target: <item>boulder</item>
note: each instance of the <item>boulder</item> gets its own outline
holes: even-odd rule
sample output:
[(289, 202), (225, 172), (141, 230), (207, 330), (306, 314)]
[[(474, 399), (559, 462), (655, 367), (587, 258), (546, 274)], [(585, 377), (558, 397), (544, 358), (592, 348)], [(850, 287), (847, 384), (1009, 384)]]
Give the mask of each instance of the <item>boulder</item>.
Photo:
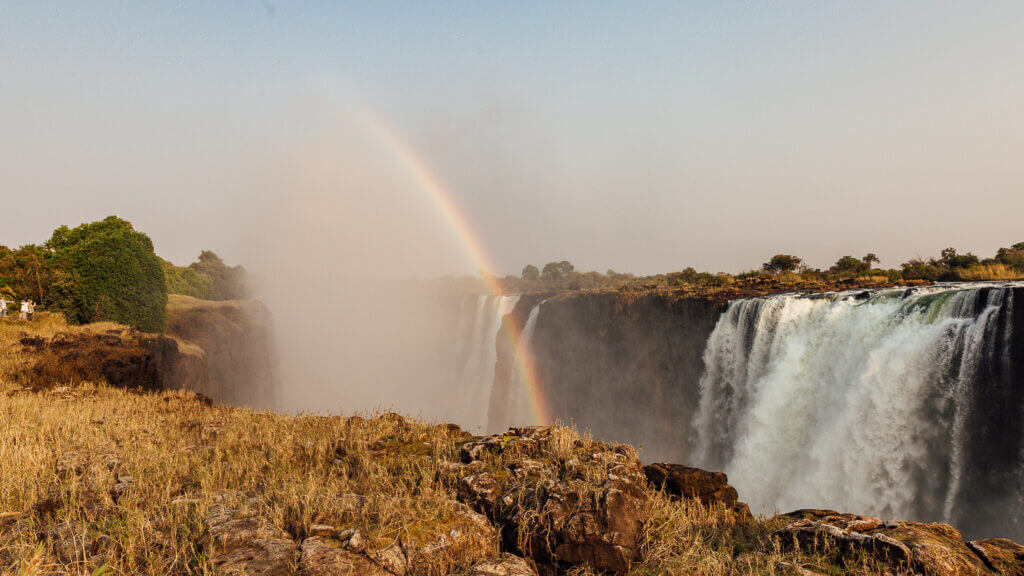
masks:
[(1024, 576), (1024, 546), (1006, 539), (997, 538), (969, 542), (968, 546), (991, 568), (1004, 576)]
[(391, 576), (388, 572), (363, 555), (343, 547), (339, 542), (320, 537), (312, 537), (304, 540), (301, 546), (301, 552), (299, 565), (301, 572), (307, 576), (332, 576), (346, 574), (358, 574), (364, 576)]
[(537, 572), (530, 563), (520, 557), (509, 554), (503, 554), (500, 558), (494, 561), (486, 562), (476, 565), (467, 574), (467, 576), (537, 576)]
[(677, 464), (657, 463), (644, 466), (643, 471), (649, 481), (658, 489), (675, 498), (694, 498), (699, 500), (706, 506), (722, 503), (726, 508), (735, 512), (744, 517), (750, 517), (749, 507), (740, 501), (736, 489), (728, 484), (728, 476), (722, 472), (713, 472)]
[(498, 534), (486, 517), (460, 502), (449, 502), (446, 512), (436, 525), (402, 532), (393, 539), (365, 538), (363, 534), (376, 532), (382, 522), (394, 522), (378, 517), (381, 510), (406, 508), (414, 503), (385, 495), (367, 496), (349, 493), (322, 496), (321, 508), (330, 512), (314, 516), (313, 523), (307, 531), (309, 537), (302, 544), (301, 564), (313, 567), (306, 570), (327, 574), (333, 565), (357, 567), (356, 573), (378, 574), (360, 566), (373, 565), (375, 569), (391, 575), (448, 573), (452, 570), (464, 570), (478, 561), (497, 557)]
[(204, 523), (206, 530), (201, 546), (211, 559), (216, 573), (224, 575), (269, 576), (284, 576), (293, 574), (297, 544), (282, 530), (257, 514), (259, 503), (257, 499), (251, 498), (247, 499), (238, 493), (228, 492), (214, 495), (214, 502)]
[(896, 570), (907, 569), (925, 576), (974, 576), (991, 573), (990, 567), (976, 551), (964, 541), (959, 531), (949, 525), (940, 523), (886, 522), (873, 517), (839, 513), (829, 510), (802, 510), (782, 516), (792, 521), (776, 533), (784, 547), (819, 548), (842, 559), (851, 559), (860, 554), (866, 554)]

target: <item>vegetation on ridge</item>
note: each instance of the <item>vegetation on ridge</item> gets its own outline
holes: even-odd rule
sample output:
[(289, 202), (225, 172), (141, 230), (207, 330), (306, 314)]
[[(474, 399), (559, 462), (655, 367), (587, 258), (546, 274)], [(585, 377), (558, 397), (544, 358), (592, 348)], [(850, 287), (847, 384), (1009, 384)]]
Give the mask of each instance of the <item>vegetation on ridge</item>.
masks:
[(63, 226), (54, 231), (50, 239), (42, 245), (28, 244), (14, 250), (0, 245), (0, 296), (17, 301), (31, 299), (42, 308), (61, 312), (70, 323), (76, 324), (103, 321), (123, 323), (148, 332), (161, 332), (166, 324), (165, 310), (168, 294), (182, 294), (210, 300), (238, 299), (246, 295), (246, 272), (241, 266), (229, 267), (213, 252), (203, 251), (196, 262), (186, 267), (179, 267), (157, 257), (149, 236), (135, 230), (130, 222), (111, 216), (101, 221), (83, 224), (74, 228)]
[[(757, 269), (736, 274), (700, 272), (691, 267), (675, 272), (643, 276), (609, 270), (603, 274), (597, 271), (581, 272), (569, 261), (549, 262), (541, 268), (530, 264), (524, 267), (520, 276), (495, 277), (483, 272), (491, 284), (498, 284), (505, 293), (550, 291), (668, 289), (694, 294), (744, 293), (756, 291), (755, 287), (777, 286), (781, 289), (804, 290), (837, 289), (845, 286), (874, 286), (943, 281), (1000, 281), (1024, 279), (1024, 241), (998, 250), (994, 257), (982, 259), (972, 253), (960, 254), (954, 247), (944, 249), (938, 258), (915, 258), (903, 263), (898, 269), (878, 269), (879, 257), (871, 252), (859, 258), (843, 255), (828, 269), (811, 268), (800, 257), (789, 254), (775, 254)], [(441, 282), (451, 290), (481, 291), (480, 279), (468, 277), (445, 277)]]

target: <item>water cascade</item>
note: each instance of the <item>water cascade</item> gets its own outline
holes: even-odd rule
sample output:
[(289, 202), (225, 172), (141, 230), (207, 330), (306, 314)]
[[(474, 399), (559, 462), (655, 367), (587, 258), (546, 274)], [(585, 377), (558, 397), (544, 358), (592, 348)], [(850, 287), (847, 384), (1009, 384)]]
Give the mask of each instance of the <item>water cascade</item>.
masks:
[(949, 521), (971, 531), (1020, 537), (1024, 531), (1024, 385), (1021, 381), (1019, 338), (1014, 340), (1014, 295), (1021, 299), (1021, 286), (978, 284), (811, 295), (778, 295), (733, 301), (720, 318), (706, 345), (698, 411), (693, 423), (696, 434), (696, 465), (726, 471), (741, 494), (763, 512), (821, 506), (886, 517)]
[(452, 404), (449, 418), (475, 433), (482, 433), (486, 428), (488, 406), (494, 379), (494, 369), (497, 357), (496, 340), (503, 317), (511, 311), (519, 299), (519, 295), (506, 295), (498, 296), (481, 295), (465, 297), (460, 301), (450, 377), (449, 382), (455, 383), (451, 391), (444, 395)]

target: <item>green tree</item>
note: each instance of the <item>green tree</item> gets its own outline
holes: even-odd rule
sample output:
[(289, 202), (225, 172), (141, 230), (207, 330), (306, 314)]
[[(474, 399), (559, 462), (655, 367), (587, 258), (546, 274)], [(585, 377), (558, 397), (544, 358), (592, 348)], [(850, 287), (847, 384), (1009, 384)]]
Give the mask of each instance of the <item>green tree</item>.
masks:
[(869, 253), (862, 257), (861, 261), (867, 265), (868, 269), (869, 269), (873, 266), (871, 265), (880, 263), (880, 260), (875, 253)]
[(564, 287), (575, 271), (574, 265), (567, 261), (551, 262), (545, 264), (541, 272), (541, 278), (545, 287), (555, 289)]
[(529, 284), (537, 284), (540, 280), (540, 271), (535, 265), (527, 265), (522, 269), (521, 280)]
[(167, 287), (161, 260), (154, 253), (152, 242), (145, 234), (135, 231), (130, 223), (115, 216), (111, 216), (101, 221), (83, 224), (73, 229), (63, 226), (55, 230), (47, 245), (55, 268), (61, 272), (53, 287), (52, 303), (71, 323), (83, 323), (106, 320), (127, 324), (147, 332), (161, 332), (166, 326)]
[(948, 269), (961, 268), (967, 268), (979, 264), (979, 258), (975, 255), (969, 252), (965, 254), (958, 254), (955, 248), (949, 247), (941, 251), (941, 257), (937, 264)]
[(1022, 270), (1024, 270), (1024, 243), (1018, 243), (1008, 248), (1000, 248), (997, 252), (995, 260), (1005, 265)]
[(215, 300), (223, 300), (244, 298), (247, 294), (246, 277), (246, 270), (241, 266), (228, 267), (216, 253), (207, 250), (201, 252), (197, 262), (190, 264), (188, 268), (199, 274), (204, 275), (210, 278), (210, 288), (208, 299)]
[(792, 272), (798, 270), (802, 263), (802, 259), (792, 255), (784, 254), (777, 254), (762, 266), (764, 270), (777, 273), (784, 272)]
[(851, 256), (842, 256), (830, 269), (831, 272), (842, 274), (859, 274), (867, 271), (870, 267), (868, 263), (860, 259), (855, 258)]

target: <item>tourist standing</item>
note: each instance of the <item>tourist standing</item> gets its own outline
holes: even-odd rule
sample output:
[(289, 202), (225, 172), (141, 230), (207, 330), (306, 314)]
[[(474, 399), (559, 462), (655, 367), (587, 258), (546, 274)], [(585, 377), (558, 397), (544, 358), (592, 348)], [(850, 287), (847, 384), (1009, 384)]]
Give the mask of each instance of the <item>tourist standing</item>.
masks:
[(0, 296), (0, 320), (6, 319), (7, 315), (7, 307), (9, 302), (4, 298)]
[(29, 306), (29, 302), (26, 300), (22, 300), (20, 306), (19, 320), (27, 320), (28, 310)]
[(28, 300), (27, 321), (32, 321), (34, 316), (35, 304), (33, 300)]

